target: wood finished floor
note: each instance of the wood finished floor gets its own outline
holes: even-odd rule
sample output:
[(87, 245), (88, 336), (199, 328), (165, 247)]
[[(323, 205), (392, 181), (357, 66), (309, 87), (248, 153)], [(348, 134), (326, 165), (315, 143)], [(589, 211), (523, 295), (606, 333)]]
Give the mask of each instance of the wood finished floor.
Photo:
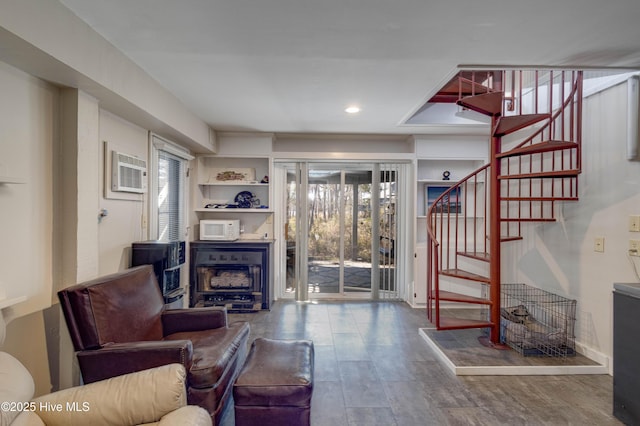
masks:
[[(413, 309), (403, 302), (320, 302), (311, 304), (278, 301), (271, 310), (252, 314), (229, 314), (229, 321), (245, 320), (251, 323), (251, 341), (257, 337), (280, 339), (312, 339), (315, 347), (315, 370), (311, 417), (312, 426), (333, 425), (399, 425), (621, 425), (612, 415), (612, 378), (607, 375), (573, 376), (455, 376), (441, 364), (418, 333), (418, 329), (429, 326), (424, 309)], [(233, 406), (224, 415), (222, 425), (233, 426)]]

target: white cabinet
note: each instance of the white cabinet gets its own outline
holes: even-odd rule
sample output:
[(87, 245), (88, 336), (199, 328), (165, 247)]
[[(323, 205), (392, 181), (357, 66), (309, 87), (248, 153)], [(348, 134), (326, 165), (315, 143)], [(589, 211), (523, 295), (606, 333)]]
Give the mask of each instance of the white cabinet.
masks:
[(273, 238), (272, 223), (273, 207), (271, 203), (272, 199), (272, 189), (269, 182), (272, 169), (272, 163), (269, 157), (212, 156), (206, 155), (197, 157), (196, 162), (197, 182), (194, 197), (194, 211), (199, 219), (213, 218), (218, 219), (240, 219), (241, 225), (242, 238)]
[(427, 305), (427, 289), (426, 285), (427, 275), (427, 251), (426, 242), (421, 242), (416, 245), (416, 262), (414, 262), (414, 281), (413, 306)]

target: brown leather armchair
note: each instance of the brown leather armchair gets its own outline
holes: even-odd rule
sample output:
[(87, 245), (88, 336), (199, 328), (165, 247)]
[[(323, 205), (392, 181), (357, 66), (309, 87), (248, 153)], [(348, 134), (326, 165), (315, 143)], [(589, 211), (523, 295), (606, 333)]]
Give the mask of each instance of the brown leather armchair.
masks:
[(179, 363), (185, 366), (187, 373), (187, 398), (189, 404), (201, 406), (209, 412), (215, 424), (219, 423), (223, 408), (232, 391), (233, 384), (246, 358), (249, 327), (247, 322), (227, 323), (227, 313), (225, 308), (197, 308), (165, 310), (163, 298), (151, 265), (144, 265), (101, 277), (57, 292), (75, 350), (84, 382), (89, 383), (132, 372), (172, 363)]

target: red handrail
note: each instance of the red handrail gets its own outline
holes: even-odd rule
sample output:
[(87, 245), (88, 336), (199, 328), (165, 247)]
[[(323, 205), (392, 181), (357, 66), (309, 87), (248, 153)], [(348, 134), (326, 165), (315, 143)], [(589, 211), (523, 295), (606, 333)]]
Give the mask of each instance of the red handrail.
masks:
[[(440, 274), (447, 269), (458, 270), (458, 256), (462, 255), (489, 260), (487, 243), (488, 239), (520, 238), (523, 220), (543, 220), (548, 217), (552, 218), (556, 200), (575, 199), (578, 193), (578, 181), (575, 175), (581, 171), (582, 71), (560, 72), (549, 71), (547, 91), (549, 114), (542, 127), (509, 149), (518, 149), (544, 141), (547, 134), (549, 141), (571, 141), (576, 145), (563, 144), (563, 148), (503, 158), (490, 158), (490, 162), (453, 184), (436, 199), (427, 211), (427, 314), (430, 321), (440, 328)], [(533, 88), (526, 92), (533, 94), (535, 105), (532, 112), (539, 114), (546, 107), (539, 102), (547, 103), (538, 92), (543, 85), (539, 70), (512, 70), (510, 74), (511, 80), (511, 95), (503, 95), (502, 103), (511, 102), (505, 110), (520, 115), (524, 114), (522, 102), (525, 73), (532, 73), (526, 77), (533, 82)], [(489, 225), (489, 196), (492, 191), (498, 191), (498, 201), (502, 207), (499, 220), (492, 220), (494, 230)], [(550, 172), (553, 177), (547, 187), (541, 177), (532, 177), (517, 179), (517, 187), (508, 180), (501, 182), (496, 170), (507, 175), (533, 175)], [(500, 303), (492, 289), (492, 317)], [(561, 105), (553, 111), (554, 92), (561, 96)], [(474, 78), (464, 82), (470, 84), (474, 92), (478, 84)], [(501, 81), (502, 88), (508, 87), (504, 71)], [(484, 227), (479, 227), (476, 217), (483, 217)], [(556, 92), (553, 88), (557, 77), (561, 87)], [(554, 177), (569, 169), (568, 177)], [(499, 154), (502, 139), (498, 137), (496, 146)], [(499, 263), (491, 266), (491, 271), (499, 267)], [(468, 220), (473, 217), (473, 225), (469, 227)], [(534, 179), (540, 179), (539, 185), (534, 185)], [(500, 261), (491, 257), (490, 263)], [(566, 84), (571, 86), (567, 94)], [(485, 86), (485, 92), (493, 90)], [(489, 178), (493, 164), (495, 169)]]
[[(457, 256), (454, 254), (459, 252), (459, 241), (463, 240), (464, 246), (462, 251), (467, 252), (472, 247), (471, 254), (479, 255), (479, 247), (483, 247), (483, 254), (486, 250), (487, 229), (486, 220), (480, 236), (478, 236), (478, 228), (475, 217), (487, 217), (487, 205), (486, 200), (479, 206), (478, 191), (483, 193), (483, 201), (487, 196), (486, 183), (490, 164), (486, 164), (452, 185), (439, 196), (427, 210), (427, 290), (428, 301), (427, 308), (429, 321), (435, 320), (437, 329), (439, 325), (439, 273), (444, 269), (448, 269), (452, 266), (457, 269)], [(461, 196), (467, 201), (472, 198), (472, 202), (464, 203), (473, 207), (462, 210)], [(469, 238), (470, 231), (467, 225), (467, 219), (473, 219), (473, 235)], [(456, 197), (455, 205), (452, 209), (452, 194)], [(455, 236), (453, 246), (451, 242), (451, 233)], [(446, 247), (439, 242), (443, 240), (446, 241)], [(484, 246), (478, 244), (479, 239)], [(436, 309), (433, 316), (432, 309)], [(448, 253), (443, 253), (445, 248)], [(473, 216), (468, 213), (473, 212)], [(453, 254), (449, 252), (453, 249)]]

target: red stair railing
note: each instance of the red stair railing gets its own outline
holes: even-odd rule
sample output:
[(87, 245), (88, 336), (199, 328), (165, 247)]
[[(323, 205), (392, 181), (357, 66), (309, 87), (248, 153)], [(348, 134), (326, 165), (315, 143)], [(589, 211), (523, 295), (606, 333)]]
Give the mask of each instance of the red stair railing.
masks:
[[(555, 221), (554, 211), (557, 201), (573, 201), (578, 199), (578, 182), (577, 175), (581, 173), (582, 71), (558, 71), (550, 70), (542, 83), (539, 70), (534, 72), (534, 89), (530, 89), (533, 100), (525, 112), (535, 114), (548, 113), (549, 117), (544, 125), (519, 143), (512, 143), (505, 151), (505, 142), (501, 156), (501, 170), (506, 179), (502, 180), (503, 224), (503, 236), (521, 235), (522, 222)], [(522, 72), (511, 71), (510, 82), (519, 81), (522, 85)], [(562, 98), (561, 105), (554, 105), (554, 96)], [(522, 102), (519, 102), (518, 112), (523, 113)], [(523, 97), (523, 89), (520, 88), (517, 97)], [(541, 103), (540, 98), (547, 98), (547, 102)], [(513, 179), (519, 176), (523, 179)]]
[[(427, 312), (429, 320), (439, 329), (491, 327), (491, 341), (496, 343), (499, 325), (500, 281), (500, 241), (522, 239), (522, 222), (555, 221), (554, 210), (556, 201), (578, 200), (578, 176), (581, 171), (582, 71), (566, 71), (510, 70), (499, 75), (495, 72), (468, 72), (459, 79), (460, 95), (477, 96), (477, 101), (465, 102), (471, 108), (492, 116), (492, 132), (491, 139), (495, 149), (489, 163), (451, 186), (429, 208), (427, 214)], [(479, 303), (491, 306), (491, 318), (476, 323), (444, 322), (440, 314), (440, 300), (468, 303)], [(441, 290), (440, 277), (444, 275), (479, 283), (480, 297), (455, 294)], [(466, 272), (458, 266), (461, 257), (475, 259), (489, 264), (482, 273)], [(491, 218), (490, 204), (497, 206), (498, 218)], [(532, 133), (515, 139), (510, 134), (521, 131)], [(498, 191), (498, 198), (490, 197), (491, 191)], [(481, 82), (489, 82), (490, 86), (479, 88)], [(499, 96), (494, 90), (505, 90)], [(492, 107), (491, 102), (501, 102)]]
[(440, 288), (439, 281), (440, 272), (446, 270), (458, 270), (458, 254), (462, 252), (464, 256), (485, 260), (487, 253), (488, 226), (486, 222), (488, 190), (486, 184), (488, 177), (489, 163), (482, 167), (451, 186), (437, 198), (429, 208), (427, 214), (427, 251), (428, 307), (427, 311), (429, 320), (435, 323), (436, 327), (440, 327), (439, 303), (431, 304), (432, 300), (439, 301)]

